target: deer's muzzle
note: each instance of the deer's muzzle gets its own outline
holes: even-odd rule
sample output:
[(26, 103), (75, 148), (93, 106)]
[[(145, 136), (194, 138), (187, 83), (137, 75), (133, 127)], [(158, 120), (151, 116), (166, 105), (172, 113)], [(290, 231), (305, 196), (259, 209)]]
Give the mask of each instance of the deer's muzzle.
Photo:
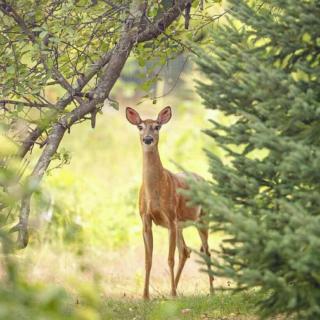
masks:
[(154, 140), (154, 138), (150, 136), (146, 136), (143, 138), (143, 142), (148, 145), (150, 145)]

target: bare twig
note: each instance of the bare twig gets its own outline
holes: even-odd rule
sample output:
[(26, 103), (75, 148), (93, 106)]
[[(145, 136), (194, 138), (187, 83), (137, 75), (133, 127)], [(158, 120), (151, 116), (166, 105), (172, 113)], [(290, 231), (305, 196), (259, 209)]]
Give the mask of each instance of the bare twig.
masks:
[(183, 71), (184, 70), (188, 60), (188, 57), (186, 57), (186, 58), (183, 63), (183, 64), (175, 81), (171, 88), (166, 92), (159, 96), (154, 97), (153, 100), (161, 98), (166, 96), (172, 92), (175, 88), (178, 83), (178, 82)]
[(55, 106), (51, 104), (38, 103), (34, 102), (16, 101), (17, 100), (3, 99), (5, 100), (0, 100), (0, 108), (7, 104), (18, 105), (29, 107), (42, 108), (51, 108)]
[(185, 29), (188, 29), (189, 27), (190, 17), (191, 1), (188, 1), (185, 7)]

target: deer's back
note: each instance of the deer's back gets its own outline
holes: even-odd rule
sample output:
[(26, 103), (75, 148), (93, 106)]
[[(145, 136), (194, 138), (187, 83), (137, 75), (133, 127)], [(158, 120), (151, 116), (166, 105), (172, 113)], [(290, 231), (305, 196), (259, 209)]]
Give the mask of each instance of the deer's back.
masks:
[[(180, 173), (174, 174), (167, 170), (164, 170), (163, 178), (149, 190), (143, 185), (141, 187), (139, 201), (140, 213), (143, 217), (144, 214), (150, 214), (154, 223), (165, 227), (169, 227), (169, 221), (195, 221), (199, 219), (201, 212), (201, 207), (189, 207), (187, 203), (188, 199), (178, 191), (181, 189), (189, 190), (188, 175), (184, 173)], [(191, 172), (191, 177), (197, 180), (202, 179), (201, 177)]]

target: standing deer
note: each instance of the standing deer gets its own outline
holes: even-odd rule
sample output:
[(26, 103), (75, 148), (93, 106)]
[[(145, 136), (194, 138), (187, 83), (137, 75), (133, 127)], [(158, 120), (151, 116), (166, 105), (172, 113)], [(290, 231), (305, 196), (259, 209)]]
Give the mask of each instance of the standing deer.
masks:
[[(157, 120), (142, 120), (137, 112), (131, 108), (126, 108), (126, 115), (127, 119), (131, 124), (136, 125), (140, 133), (140, 142), (142, 147), (143, 157), (143, 179), (139, 197), (139, 208), (143, 226), (143, 236), (145, 248), (145, 274), (144, 291), (143, 295), (144, 299), (149, 299), (149, 282), (152, 263), (153, 243), (152, 222), (163, 227), (168, 228), (169, 232), (169, 246), (168, 263), (170, 272), (171, 284), (171, 295), (176, 297), (176, 289), (184, 266), (187, 259), (190, 255), (191, 250), (186, 246), (183, 235), (183, 226), (186, 221), (201, 221), (203, 214), (201, 207), (187, 207), (187, 200), (177, 189), (188, 189), (187, 177), (184, 173), (174, 174), (167, 170), (162, 165), (158, 149), (159, 133), (161, 126), (170, 120), (172, 115), (171, 108), (168, 106), (161, 111), (158, 115)], [(201, 251), (210, 257), (208, 242), (208, 227), (202, 222), (198, 229), (202, 244)], [(179, 252), (179, 263), (177, 272), (174, 278), (174, 258), (176, 246)], [(213, 278), (210, 272), (210, 264), (208, 263), (209, 274), (210, 292), (213, 293)], [(198, 175), (192, 174), (195, 179), (201, 179)]]

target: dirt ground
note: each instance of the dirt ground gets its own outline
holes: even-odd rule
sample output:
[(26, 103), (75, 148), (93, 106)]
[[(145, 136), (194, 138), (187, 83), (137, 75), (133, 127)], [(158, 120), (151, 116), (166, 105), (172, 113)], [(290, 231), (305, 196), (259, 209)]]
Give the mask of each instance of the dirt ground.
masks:
[[(70, 251), (54, 249), (47, 245), (37, 248), (28, 247), (24, 251), (20, 251), (16, 256), (17, 262), (30, 280), (35, 282), (40, 281), (52, 284), (61, 285), (72, 290), (75, 285), (90, 284), (94, 283), (99, 286), (103, 294), (114, 297), (140, 298), (142, 292), (144, 279), (144, 254), (143, 243), (139, 246), (112, 251), (105, 251), (94, 249), (88, 249), (80, 254)], [(206, 267), (198, 263), (201, 259), (195, 252), (191, 252), (191, 257), (187, 261), (179, 283), (178, 295), (205, 294), (209, 293), (209, 284), (208, 275), (200, 270)], [(165, 248), (155, 248), (153, 259), (153, 264), (151, 273), (150, 294), (155, 297), (161, 297), (169, 295), (170, 290), (169, 273), (167, 262), (166, 246)], [(215, 288), (224, 287), (228, 287), (230, 284), (229, 280), (217, 278), (214, 282)], [(176, 268), (178, 264), (178, 257), (176, 253)], [(0, 275), (4, 273), (0, 269)]]

